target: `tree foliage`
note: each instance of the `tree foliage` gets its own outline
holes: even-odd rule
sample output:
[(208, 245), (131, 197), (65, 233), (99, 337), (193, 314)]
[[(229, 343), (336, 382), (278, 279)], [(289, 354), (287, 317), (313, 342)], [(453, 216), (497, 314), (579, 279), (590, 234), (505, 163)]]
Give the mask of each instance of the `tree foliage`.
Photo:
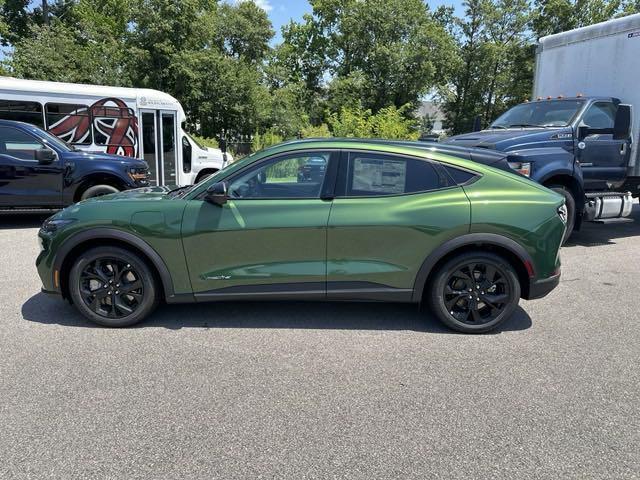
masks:
[(527, 98), (531, 92), (536, 40), (541, 36), (606, 20), (614, 16), (639, 12), (640, 0), (466, 0), (464, 16), (456, 17), (451, 7), (441, 7), (432, 12), (423, 0), (310, 0), (312, 12), (282, 27), (282, 42), (272, 46), (274, 31), (266, 12), (253, 1), (176, 0), (50, 0), (44, 3), (25, 0), (0, 0), (0, 42), (7, 48), (2, 72), (24, 78), (153, 88), (169, 92), (182, 103), (187, 114), (188, 129), (204, 137), (252, 143), (255, 148), (295, 136), (347, 136), (413, 138), (432, 129), (433, 119), (416, 119), (414, 113), (419, 101), (428, 96), (440, 102), (451, 134), (469, 130), (478, 114), (486, 125), (508, 107)]

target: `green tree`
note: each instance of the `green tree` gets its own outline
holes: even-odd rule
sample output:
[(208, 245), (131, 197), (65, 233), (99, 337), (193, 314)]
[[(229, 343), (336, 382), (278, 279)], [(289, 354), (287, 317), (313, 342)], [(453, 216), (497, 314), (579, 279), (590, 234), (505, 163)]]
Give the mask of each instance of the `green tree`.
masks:
[(9, 63), (12, 75), (23, 78), (83, 83), (115, 85), (128, 85), (128, 78), (122, 74), (119, 51), (109, 44), (93, 42), (89, 39), (80, 37), (76, 29), (67, 26), (57, 19), (53, 19), (49, 25), (35, 26), (31, 27), (31, 35), (16, 42)]
[(538, 38), (544, 36), (553, 34), (608, 20), (620, 13), (623, 5), (621, 0), (536, 0), (534, 6), (534, 13), (532, 23), (532, 28)]
[(334, 110), (346, 94), (351, 105), (359, 103), (365, 108), (375, 112), (389, 105), (401, 106), (407, 104), (416, 105), (419, 98), (443, 79), (449, 57), (451, 41), (448, 35), (434, 19), (425, 3), (420, 0), (312, 0), (313, 14), (305, 16), (301, 24), (292, 23), (284, 31), (283, 61), (290, 65), (295, 79), (303, 81), (310, 91), (320, 91), (326, 78), (330, 78), (328, 94), (330, 108)]

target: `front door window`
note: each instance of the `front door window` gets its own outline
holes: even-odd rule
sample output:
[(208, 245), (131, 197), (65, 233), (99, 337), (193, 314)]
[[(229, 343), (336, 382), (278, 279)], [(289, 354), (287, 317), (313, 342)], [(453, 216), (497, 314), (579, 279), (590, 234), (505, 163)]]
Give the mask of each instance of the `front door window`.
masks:
[(265, 163), (232, 181), (229, 190), (230, 197), (238, 199), (318, 198), (325, 178), (330, 153), (308, 153), (283, 156)]

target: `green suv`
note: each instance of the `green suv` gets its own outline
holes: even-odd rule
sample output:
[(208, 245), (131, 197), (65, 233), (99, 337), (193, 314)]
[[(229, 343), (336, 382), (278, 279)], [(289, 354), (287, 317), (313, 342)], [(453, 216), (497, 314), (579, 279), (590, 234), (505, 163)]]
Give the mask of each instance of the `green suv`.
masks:
[[(71, 206), (48, 219), (39, 232), (42, 249), (36, 264), (46, 292), (57, 294), (72, 302), (92, 322), (115, 327), (132, 325), (146, 318), (162, 300), (169, 303), (269, 299), (377, 301), (427, 303), (435, 316), (451, 328), (465, 332), (483, 332), (495, 328), (512, 314), (520, 298), (531, 299), (544, 296), (558, 284), (560, 273), (559, 249), (565, 229), (566, 213), (563, 197), (521, 176), (499, 169), (504, 154), (421, 143), (345, 139), (323, 139), (288, 142), (256, 153), (228, 167), (195, 186), (179, 189), (152, 187), (89, 199)], [(312, 175), (299, 175), (312, 161), (326, 165)]]

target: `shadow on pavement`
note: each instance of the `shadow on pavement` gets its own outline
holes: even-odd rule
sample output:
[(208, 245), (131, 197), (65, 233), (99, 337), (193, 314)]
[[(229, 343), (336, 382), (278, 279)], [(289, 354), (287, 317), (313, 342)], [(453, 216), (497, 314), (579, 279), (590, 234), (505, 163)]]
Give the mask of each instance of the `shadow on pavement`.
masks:
[[(148, 320), (132, 328), (161, 327), (174, 330), (185, 328), (248, 328), (366, 330), (408, 330), (432, 333), (459, 334), (441, 325), (432, 315), (411, 304), (304, 302), (222, 302), (205, 304), (160, 305)], [(91, 323), (79, 314), (75, 308), (64, 301), (39, 293), (26, 300), (21, 309), (24, 320), (46, 324), (56, 324), (72, 327), (102, 328)], [(531, 318), (520, 306), (508, 321), (491, 333), (529, 329), (532, 324)]]
[(583, 223), (580, 231), (574, 233), (563, 248), (570, 248), (576, 246), (581, 246), (590, 247), (594, 246), (615, 244), (618, 239), (636, 236), (640, 236), (640, 205), (635, 204), (631, 215), (625, 219), (615, 220), (608, 223), (599, 223), (587, 222)]
[(51, 212), (27, 213), (18, 213), (0, 212), (0, 230), (31, 228), (39, 228), (46, 219), (54, 213), (52, 210)]

